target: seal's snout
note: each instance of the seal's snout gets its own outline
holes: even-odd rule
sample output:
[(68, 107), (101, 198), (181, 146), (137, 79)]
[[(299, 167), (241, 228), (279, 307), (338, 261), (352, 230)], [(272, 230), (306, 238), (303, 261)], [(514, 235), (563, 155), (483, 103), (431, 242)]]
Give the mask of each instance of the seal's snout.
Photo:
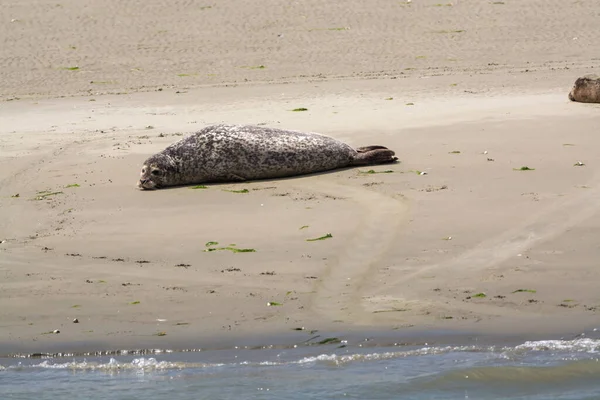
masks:
[(140, 179), (137, 184), (137, 186), (139, 189), (150, 190), (156, 189), (157, 186), (152, 180), (148, 179)]

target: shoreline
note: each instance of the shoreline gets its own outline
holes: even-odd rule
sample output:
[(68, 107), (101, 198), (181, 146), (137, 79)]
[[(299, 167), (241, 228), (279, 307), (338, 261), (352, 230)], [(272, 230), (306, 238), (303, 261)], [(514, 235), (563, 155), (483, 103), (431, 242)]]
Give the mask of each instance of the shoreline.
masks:
[(135, 346), (131, 343), (117, 346), (95, 341), (68, 343), (69, 342), (46, 343), (43, 348), (29, 345), (20, 347), (12, 343), (0, 343), (0, 359), (17, 359), (21, 358), (36, 359), (95, 356), (130, 356), (227, 351), (240, 349), (245, 350), (284, 349), (303, 347), (327, 346), (340, 343), (367, 348), (399, 346), (466, 346), (470, 345), (489, 346), (512, 346), (531, 341), (591, 339), (600, 337), (598, 324), (581, 324), (588, 327), (581, 329), (576, 328), (562, 329), (554, 327), (538, 332), (523, 330), (509, 332), (501, 330), (496, 332), (488, 327), (481, 329), (463, 329), (417, 328), (406, 330), (376, 329), (364, 327), (351, 327), (342, 330), (304, 331), (285, 331), (265, 333), (239, 333), (230, 337), (220, 336), (195, 338), (189, 337), (173, 339), (163, 338), (156, 338), (148, 340), (142, 345)]

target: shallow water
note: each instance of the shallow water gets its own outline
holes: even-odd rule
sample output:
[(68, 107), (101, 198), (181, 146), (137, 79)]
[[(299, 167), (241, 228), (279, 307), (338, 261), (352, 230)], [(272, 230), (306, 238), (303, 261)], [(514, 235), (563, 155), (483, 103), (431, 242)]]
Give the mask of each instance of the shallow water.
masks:
[(283, 348), (241, 348), (183, 352), (155, 351), (151, 354), (33, 358), (0, 358), (0, 399), (71, 399), (235, 399), (387, 399), (398, 398), (423, 399), (600, 399), (600, 340), (595, 338), (578, 338), (569, 340), (531, 341), (508, 345), (468, 344), (464, 345), (405, 345), (396, 343), (373, 345), (360, 340), (319, 345), (300, 345)]

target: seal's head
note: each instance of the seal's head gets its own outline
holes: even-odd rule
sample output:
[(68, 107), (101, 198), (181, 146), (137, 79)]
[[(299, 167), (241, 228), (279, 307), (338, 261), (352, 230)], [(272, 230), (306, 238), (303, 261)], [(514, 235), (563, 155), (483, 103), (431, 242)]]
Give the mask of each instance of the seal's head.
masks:
[(141, 171), (139, 180), (137, 184), (138, 188), (148, 190), (160, 189), (162, 187), (174, 185), (173, 181), (175, 178), (174, 174), (175, 170), (173, 161), (169, 157), (153, 156), (144, 162)]
[(577, 79), (569, 95), (569, 99), (572, 101), (588, 103), (600, 103), (600, 77), (593, 75), (587, 75)]

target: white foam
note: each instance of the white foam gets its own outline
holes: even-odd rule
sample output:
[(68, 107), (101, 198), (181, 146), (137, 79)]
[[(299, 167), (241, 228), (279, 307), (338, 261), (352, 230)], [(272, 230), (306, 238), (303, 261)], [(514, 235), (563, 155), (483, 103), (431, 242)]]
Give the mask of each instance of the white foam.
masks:
[(21, 368), (65, 369), (84, 371), (104, 371), (108, 372), (127, 371), (136, 371), (138, 372), (193, 368), (200, 368), (221, 366), (225, 364), (184, 363), (180, 362), (157, 361), (155, 358), (137, 358), (128, 363), (126, 362), (120, 362), (111, 357), (107, 363), (88, 362), (87, 360), (61, 363), (56, 363), (51, 360), (45, 360), (38, 364), (34, 364), (27, 367), (20, 364), (14, 367)]
[(570, 340), (555, 340), (533, 341), (528, 341), (515, 347), (515, 350), (546, 351), (563, 351), (578, 352), (597, 353), (600, 349), (600, 340), (585, 338), (580, 339)]

